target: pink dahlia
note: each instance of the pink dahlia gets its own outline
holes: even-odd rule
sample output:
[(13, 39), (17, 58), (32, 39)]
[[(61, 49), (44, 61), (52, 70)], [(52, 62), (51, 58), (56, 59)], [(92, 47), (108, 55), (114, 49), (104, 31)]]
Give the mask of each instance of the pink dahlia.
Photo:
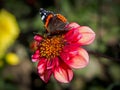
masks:
[(37, 44), (36, 45), (37, 48), (35, 52), (32, 56), (32, 61), (34, 62), (38, 62), (38, 67), (37, 65), (38, 73), (39, 75), (42, 80), (47, 83), (49, 80), (52, 74), (53, 74), (54, 78), (60, 82), (65, 83), (67, 83), (71, 81), (73, 77), (73, 73), (72, 68), (79, 69), (77, 68), (82, 68), (88, 65), (89, 61), (89, 57), (88, 54), (85, 49), (84, 49), (80, 46), (87, 45), (93, 42), (95, 37), (95, 34), (89, 27), (85, 26), (81, 26), (76, 23), (71, 23), (67, 25), (67, 28), (71, 28), (70, 29), (67, 33), (60, 35), (56, 35), (49, 37), (43, 37), (39, 35), (36, 35), (34, 38)]

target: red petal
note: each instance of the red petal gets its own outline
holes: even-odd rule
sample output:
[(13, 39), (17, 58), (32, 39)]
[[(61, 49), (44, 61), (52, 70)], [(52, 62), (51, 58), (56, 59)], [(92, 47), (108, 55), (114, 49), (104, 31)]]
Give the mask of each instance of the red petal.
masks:
[(68, 43), (77, 43), (82, 37), (81, 33), (79, 31), (80, 25), (76, 23), (71, 23), (70, 25), (69, 23), (67, 27), (71, 29), (65, 34), (65, 39), (66, 39)]
[(75, 28), (80, 27), (80, 25), (74, 22), (73, 22), (69, 24), (68, 23), (67, 28)]
[(35, 52), (31, 57), (33, 62), (37, 62), (39, 60), (40, 56), (40, 52), (41, 51), (37, 50)]
[(37, 62), (39, 59), (39, 55), (35, 54), (31, 56), (32, 58), (32, 62)]
[(82, 37), (79, 41), (80, 44), (83, 45), (87, 45), (93, 42), (95, 38), (95, 34), (92, 30), (92, 29), (86, 26), (81, 26), (83, 27), (79, 27), (78, 29), (80, 33), (81, 35), (82, 33)]
[(78, 50), (78, 54), (74, 56), (71, 58), (69, 59), (71, 60), (67, 60), (65, 61), (70, 67), (75, 68), (82, 68), (88, 65), (89, 61), (89, 57), (88, 54), (84, 49), (80, 48)]
[(64, 52), (63, 51), (60, 55), (61, 59), (64, 60), (69, 60), (70, 58), (69, 54), (68, 54)]
[(75, 29), (81, 26), (80, 25), (76, 23), (71, 23), (67, 25), (68, 26), (66, 27), (71, 29), (66, 33), (65, 37), (67, 40), (70, 39), (68, 40), (72, 39), (73, 41), (73, 37), (79, 36), (77, 35), (79, 34), (78, 30)]
[(47, 66), (47, 60), (45, 59), (41, 59), (38, 64), (38, 68), (37, 66), (38, 70), (38, 73), (40, 77), (43, 81), (47, 83), (49, 80), (52, 73), (52, 69), (47, 69), (46, 64)]
[(58, 58), (57, 57), (53, 59), (47, 61), (47, 69), (53, 69), (54, 67), (59, 65), (58, 62)]
[(64, 62), (60, 62), (60, 65), (54, 69), (54, 76), (56, 79), (57, 80), (60, 82), (64, 83), (68, 83), (72, 80), (73, 76), (73, 72), (72, 72), (71, 68), (68, 67)]
[(42, 40), (42, 36), (38, 35), (35, 35), (34, 37), (34, 41), (35, 40), (39, 42)]
[(37, 67), (38, 71), (38, 72), (40, 75), (43, 74), (46, 68), (46, 61), (43, 57), (39, 62)]
[(45, 70), (44, 74), (39, 77), (46, 83), (48, 82), (52, 74), (52, 70), (50, 69), (46, 70)]
[(63, 52), (68, 52), (75, 51), (81, 46), (78, 44), (68, 44), (70, 45), (65, 45), (63, 49)]
[(77, 40), (80, 40), (82, 36), (77, 29), (73, 29), (71, 30), (65, 34), (65, 38), (67, 41), (67, 42), (71, 44), (71, 43), (75, 43), (79, 41)]
[(69, 60), (69, 59), (77, 54), (79, 47), (79, 45), (75, 44), (72, 44), (64, 46), (63, 50), (60, 54), (61, 59), (64, 61)]

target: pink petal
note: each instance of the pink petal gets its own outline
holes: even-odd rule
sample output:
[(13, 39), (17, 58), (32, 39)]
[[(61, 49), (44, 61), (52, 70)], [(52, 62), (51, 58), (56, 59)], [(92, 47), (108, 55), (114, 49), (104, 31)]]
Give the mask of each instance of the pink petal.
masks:
[(64, 83), (68, 83), (72, 80), (73, 76), (73, 72), (72, 71), (64, 62), (60, 62), (60, 65), (54, 69), (54, 76), (56, 79), (57, 80), (60, 82)]
[(68, 42), (71, 38), (72, 37), (74, 36), (74, 30), (72, 30), (68, 31), (65, 35), (65, 38)]
[[(67, 27), (69, 29), (71, 29), (66, 33), (65, 38), (68, 39), (70, 38), (71, 40), (74, 36), (75, 37), (79, 34), (78, 31), (75, 31), (76, 28), (80, 27), (80, 25), (76, 23), (73, 22), (73, 23), (68, 24)], [(76, 36), (76, 34), (77, 34), (77, 35)]]
[(72, 44), (64, 46), (63, 50), (60, 54), (60, 58), (64, 61), (69, 60), (69, 59), (77, 54), (79, 47), (79, 45), (75, 44)]
[(73, 22), (69, 24), (68, 23), (67, 28), (75, 28), (80, 27), (80, 25), (74, 22)]
[(37, 50), (36, 51), (31, 57), (33, 62), (37, 62), (39, 60), (40, 56), (40, 52), (41, 51)]
[(70, 67), (75, 68), (82, 68), (88, 65), (89, 61), (89, 57), (87, 52), (85, 52), (87, 51), (81, 48), (79, 48), (78, 51), (77, 55), (74, 56), (69, 59), (71, 60), (67, 60), (65, 61)]
[(64, 38), (65, 38), (68, 43), (75, 43), (79, 41), (77, 40), (80, 40), (82, 36), (79, 32), (78, 29), (73, 29), (71, 30), (66, 33)]
[(54, 61), (52, 60), (48, 60), (47, 63), (47, 69), (50, 69), (54, 67)]
[(79, 41), (80, 44), (83, 45), (87, 45), (93, 42), (95, 38), (95, 34), (92, 30), (92, 29), (86, 26), (83, 26), (78, 28), (79, 31), (82, 35), (82, 37)]
[(65, 35), (65, 39), (68, 41), (66, 42), (73, 43), (77, 43), (82, 37), (81, 33), (79, 33), (79, 31), (80, 25), (76, 23), (71, 23), (67, 25), (67, 28), (71, 28), (70, 29)]
[(37, 68), (39, 74), (42, 75), (44, 72), (46, 68), (46, 61), (43, 57), (39, 62)]
[(43, 75), (40, 76), (40, 77), (46, 84), (48, 82), (52, 74), (52, 70), (50, 69), (46, 70), (45, 70)]
[(68, 44), (70, 45), (65, 45), (63, 49), (63, 52), (68, 52), (75, 51), (81, 46), (78, 44)]
[(47, 83), (49, 80), (52, 73), (52, 69), (47, 69), (46, 63), (47, 65), (47, 60), (45, 59), (41, 59), (38, 64), (37, 70), (38, 68), (38, 73), (40, 77), (43, 81)]
[(34, 40), (35, 40), (39, 42), (43, 39), (42, 36), (41, 36), (37, 34), (37, 35), (34, 36)]
[(39, 59), (39, 55), (37, 54), (35, 54), (31, 56), (32, 58), (32, 62), (37, 62)]
[(68, 54), (64, 52), (63, 51), (60, 55), (61, 59), (64, 60), (69, 60), (70, 58), (69, 54)]
[(54, 67), (59, 65), (57, 56), (56, 58), (54, 58), (52, 59), (47, 61), (47, 69), (53, 69)]

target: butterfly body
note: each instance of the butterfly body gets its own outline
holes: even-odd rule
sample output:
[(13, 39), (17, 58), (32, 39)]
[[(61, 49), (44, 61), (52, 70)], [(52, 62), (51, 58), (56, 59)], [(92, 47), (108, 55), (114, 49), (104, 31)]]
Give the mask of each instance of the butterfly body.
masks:
[(42, 8), (40, 10), (41, 18), (43, 22), (48, 33), (48, 34), (52, 35), (64, 33), (68, 31), (68, 28), (67, 30), (66, 26), (68, 23), (67, 19), (62, 15), (60, 14), (54, 14), (53, 12), (45, 10)]

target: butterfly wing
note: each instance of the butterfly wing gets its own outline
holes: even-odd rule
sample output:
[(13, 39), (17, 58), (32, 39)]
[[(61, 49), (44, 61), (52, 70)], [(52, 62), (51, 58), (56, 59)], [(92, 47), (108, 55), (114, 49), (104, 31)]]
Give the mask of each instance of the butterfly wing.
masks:
[(57, 34), (67, 31), (67, 28), (65, 27), (68, 23), (69, 22), (64, 22), (61, 20), (56, 16), (52, 17), (54, 18), (50, 18), (52, 19), (50, 20), (47, 28), (50, 33), (53, 34)]

